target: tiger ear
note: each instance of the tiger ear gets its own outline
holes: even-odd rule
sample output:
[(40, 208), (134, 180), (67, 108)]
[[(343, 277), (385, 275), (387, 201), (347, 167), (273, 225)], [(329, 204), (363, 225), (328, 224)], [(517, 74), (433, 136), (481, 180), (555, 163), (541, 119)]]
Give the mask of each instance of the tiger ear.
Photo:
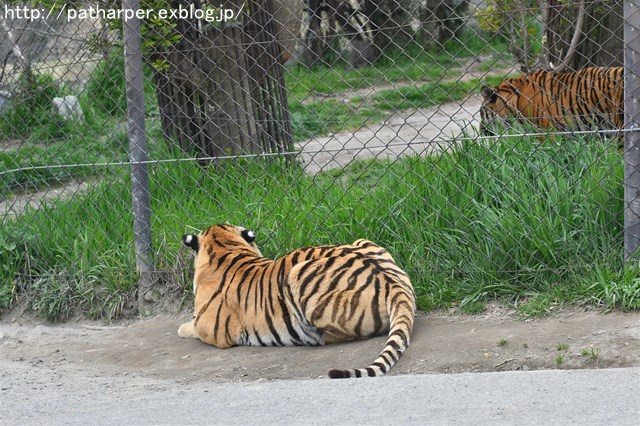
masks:
[(242, 230), (241, 234), (244, 239), (250, 244), (254, 242), (256, 237), (254, 232), (249, 230)]
[(199, 247), (198, 237), (196, 235), (190, 234), (184, 234), (182, 238), (183, 244), (197, 252)]
[(481, 94), (485, 100), (495, 101), (497, 94), (493, 89), (487, 86), (483, 86), (481, 89)]

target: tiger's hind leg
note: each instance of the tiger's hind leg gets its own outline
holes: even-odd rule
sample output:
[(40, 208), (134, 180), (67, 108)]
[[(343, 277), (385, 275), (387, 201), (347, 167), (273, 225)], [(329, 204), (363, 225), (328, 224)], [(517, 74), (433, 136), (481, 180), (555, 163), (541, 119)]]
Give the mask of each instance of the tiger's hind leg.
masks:
[(335, 279), (330, 272), (335, 272), (336, 264), (341, 259), (323, 258), (301, 263), (292, 268), (288, 279), (289, 287), (288, 298), (294, 308), (296, 315), (312, 326), (322, 331), (325, 343), (339, 342), (367, 338), (388, 331), (390, 322), (382, 284), (376, 276), (366, 272), (360, 273), (358, 265), (353, 265), (354, 271), (345, 271), (342, 279)]
[(321, 331), (324, 343), (328, 344), (370, 338), (388, 332), (390, 322), (386, 304), (372, 301), (371, 297), (363, 295), (361, 291), (351, 290), (336, 290), (313, 298), (298, 308), (308, 323), (315, 328)]
[(387, 259), (381, 254), (375, 257), (352, 252), (346, 255), (320, 259), (300, 263), (293, 267), (287, 279), (288, 285), (288, 300), (298, 316), (306, 323), (322, 332), (324, 341), (328, 343), (369, 337), (388, 331), (386, 343), (376, 359), (365, 368), (347, 369), (333, 369), (329, 371), (329, 378), (342, 378), (384, 375), (398, 360), (409, 345), (414, 320), (415, 296), (409, 279), (405, 272)]
[(330, 343), (369, 338), (389, 331), (390, 320), (386, 305), (383, 300), (375, 300), (374, 290), (371, 288), (371, 292), (359, 290), (348, 290), (338, 291), (326, 296), (327, 302), (326, 307), (319, 305), (309, 313), (313, 325), (325, 331), (325, 342)]

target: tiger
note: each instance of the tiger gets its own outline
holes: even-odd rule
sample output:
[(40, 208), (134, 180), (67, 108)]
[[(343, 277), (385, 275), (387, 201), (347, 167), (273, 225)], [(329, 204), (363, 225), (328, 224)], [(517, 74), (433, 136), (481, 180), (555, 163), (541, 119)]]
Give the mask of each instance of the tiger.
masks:
[(360, 239), (351, 244), (317, 246), (300, 248), (274, 260), (263, 257), (255, 242), (255, 233), (239, 226), (222, 224), (211, 226), (197, 235), (189, 234), (183, 236), (183, 244), (195, 251), (193, 289), (195, 296), (194, 319), (179, 326), (178, 335), (183, 338), (193, 338), (222, 349), (234, 346), (315, 346), (367, 338), (389, 332), (383, 350), (368, 367), (351, 369), (332, 369), (328, 372), (329, 378), (372, 377), (385, 375), (408, 348), (413, 328), (416, 306), (414, 289), (407, 273), (398, 266), (387, 250), (368, 240)]
[(480, 128), (481, 133), (486, 136), (493, 136), (495, 130), (508, 128), (511, 123), (530, 124), (541, 130), (574, 131), (590, 131), (595, 129), (612, 130), (624, 129), (623, 67), (588, 67), (578, 71), (561, 73), (541, 70), (515, 78), (505, 80), (494, 89), (483, 85), (481, 92), (483, 100), (480, 110), (481, 121)]

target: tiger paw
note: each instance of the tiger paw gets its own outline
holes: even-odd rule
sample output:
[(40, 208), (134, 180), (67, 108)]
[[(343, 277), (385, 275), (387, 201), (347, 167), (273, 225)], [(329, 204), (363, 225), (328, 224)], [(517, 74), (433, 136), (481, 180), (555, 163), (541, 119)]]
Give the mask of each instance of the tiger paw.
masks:
[(195, 337), (194, 327), (192, 322), (188, 322), (181, 325), (178, 330), (178, 336), (184, 338)]

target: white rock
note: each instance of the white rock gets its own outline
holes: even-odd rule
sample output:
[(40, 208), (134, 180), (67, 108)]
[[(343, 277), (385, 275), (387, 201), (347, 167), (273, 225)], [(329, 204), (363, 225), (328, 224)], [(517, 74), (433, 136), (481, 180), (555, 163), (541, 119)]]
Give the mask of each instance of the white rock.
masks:
[(53, 99), (53, 105), (60, 115), (66, 120), (74, 119), (75, 120), (84, 121), (84, 116), (83, 111), (77, 97), (73, 96), (66, 96), (64, 97), (57, 97)]

